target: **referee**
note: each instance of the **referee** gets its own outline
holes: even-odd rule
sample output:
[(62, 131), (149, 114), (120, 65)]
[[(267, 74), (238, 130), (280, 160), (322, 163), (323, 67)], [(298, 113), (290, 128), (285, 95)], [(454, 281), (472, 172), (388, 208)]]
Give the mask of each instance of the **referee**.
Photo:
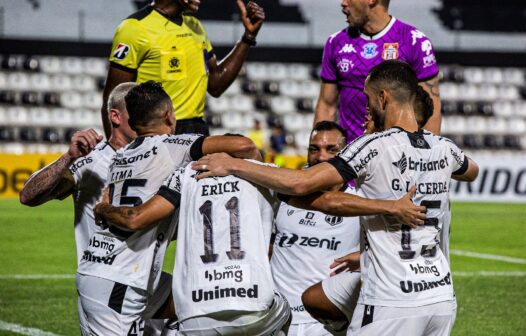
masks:
[[(218, 98), (236, 78), (248, 54), (249, 48), (256, 45), (256, 36), (265, 18), (264, 10), (251, 0), (246, 6), (243, 0), (236, 0), (245, 31), (240, 40), (226, 57), (218, 63), (216, 56), (202, 24), (194, 15), (199, 9), (200, 0), (155, 0), (149, 5), (134, 13), (120, 23), (115, 32), (110, 57), (110, 64), (103, 96), (103, 102), (107, 102), (107, 97), (114, 87), (123, 82), (135, 81), (141, 83), (150, 80), (161, 82), (164, 89), (170, 95), (177, 120), (176, 134), (193, 133), (209, 135), (208, 127), (203, 119), (206, 92)], [(105, 135), (109, 136), (111, 128), (107, 115), (106, 103), (103, 104), (101, 112)]]

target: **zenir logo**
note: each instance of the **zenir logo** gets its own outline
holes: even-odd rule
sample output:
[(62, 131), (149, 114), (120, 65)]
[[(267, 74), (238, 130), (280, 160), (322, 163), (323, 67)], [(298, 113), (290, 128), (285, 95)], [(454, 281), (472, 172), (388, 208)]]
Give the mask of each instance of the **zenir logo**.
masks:
[(401, 158), (399, 161), (391, 163), (400, 170), (401, 174), (404, 174), (407, 168), (407, 159), (405, 155), (405, 153), (403, 153)]

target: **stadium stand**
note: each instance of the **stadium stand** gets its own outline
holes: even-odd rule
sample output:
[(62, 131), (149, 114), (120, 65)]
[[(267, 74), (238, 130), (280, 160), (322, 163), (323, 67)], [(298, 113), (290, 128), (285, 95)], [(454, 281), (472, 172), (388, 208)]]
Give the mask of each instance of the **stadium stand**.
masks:
[[(48, 152), (52, 149), (61, 150), (69, 140), (76, 129), (92, 128), (101, 131), (99, 112), (107, 64), (104, 58), (59, 56), (1, 55), (0, 80), (0, 151), (5, 152)], [(476, 67), (472, 66), (442, 65), (441, 70), (441, 88), (443, 123), (442, 132), (470, 150), (507, 150), (514, 151), (526, 149), (526, 71), (522, 68)], [(208, 97), (206, 111), (207, 119), (215, 134), (223, 132), (246, 133), (251, 127), (255, 118), (264, 121), (264, 126), (282, 125), (300, 152), (306, 145), (304, 139), (312, 124), (313, 110), (319, 90), (318, 65), (291, 63), (249, 62), (240, 76), (221, 98)]]

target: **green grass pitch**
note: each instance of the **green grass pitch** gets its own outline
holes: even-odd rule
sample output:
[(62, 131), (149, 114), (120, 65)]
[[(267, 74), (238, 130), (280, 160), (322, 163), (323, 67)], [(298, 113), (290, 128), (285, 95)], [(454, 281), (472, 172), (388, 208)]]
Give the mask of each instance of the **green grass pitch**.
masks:
[[(75, 247), (73, 238), (72, 205), (69, 199), (62, 202), (56, 201), (37, 208), (22, 207), (16, 200), (0, 200), (0, 335), (19, 335), (2, 329), (1, 324), (10, 323), (62, 335), (79, 335), (76, 308), (76, 293), (74, 279), (14, 279), (13, 275), (46, 274), (60, 274), (73, 275), (75, 271)], [(518, 258), (519, 263), (452, 255), (453, 277), (459, 306), (453, 334), (474, 336), (481, 335), (526, 335), (526, 264), (519, 261), (526, 259), (526, 205), (498, 204), (464, 204), (456, 203), (452, 205), (453, 219), (451, 234), (451, 249)], [(164, 269), (171, 271), (174, 253), (172, 246), (167, 254), (168, 258)], [(481, 270), (494, 273), (481, 275)], [(461, 276), (455, 276), (455, 272), (463, 272)]]

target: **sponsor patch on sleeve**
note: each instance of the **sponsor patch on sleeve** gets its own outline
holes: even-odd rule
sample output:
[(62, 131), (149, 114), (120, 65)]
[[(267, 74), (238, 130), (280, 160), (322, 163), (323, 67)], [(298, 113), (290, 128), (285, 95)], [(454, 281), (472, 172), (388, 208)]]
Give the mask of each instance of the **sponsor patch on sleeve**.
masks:
[(114, 59), (119, 60), (124, 60), (127, 56), (130, 50), (130, 48), (127, 44), (121, 43), (119, 43), (116, 48), (113, 54)]

